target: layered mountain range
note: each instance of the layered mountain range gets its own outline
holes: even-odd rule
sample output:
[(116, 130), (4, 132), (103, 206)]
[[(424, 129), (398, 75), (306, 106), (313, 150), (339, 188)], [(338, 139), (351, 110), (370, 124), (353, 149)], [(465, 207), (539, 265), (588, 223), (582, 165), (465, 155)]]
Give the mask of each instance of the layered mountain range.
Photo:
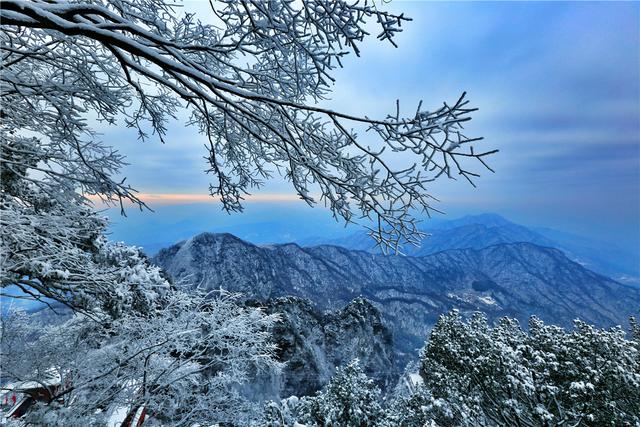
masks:
[[(560, 249), (569, 258), (596, 272), (626, 283), (640, 285), (640, 247), (635, 251), (622, 249), (610, 243), (599, 242), (569, 233), (547, 228), (529, 228), (510, 221), (499, 215), (489, 214), (469, 215), (458, 219), (435, 222), (425, 229), (429, 237), (423, 240), (419, 246), (408, 246), (402, 249), (407, 256), (423, 256), (451, 249), (481, 249), (495, 244), (527, 242), (542, 246)], [(349, 236), (330, 239), (319, 237), (302, 239), (297, 242), (303, 246), (314, 246), (320, 244), (327, 244), (376, 253), (381, 252), (375, 246), (373, 241), (364, 231)]]
[(154, 259), (176, 282), (184, 285), (216, 289), (220, 287), (243, 293), (248, 297), (263, 300), (287, 296), (309, 299), (321, 310), (341, 309), (355, 298), (363, 297), (371, 301), (381, 312), (385, 323), (393, 332), (397, 354), (402, 362), (423, 344), (429, 329), (441, 314), (454, 308), (464, 312), (483, 311), (492, 319), (507, 315), (518, 319), (526, 325), (529, 316), (535, 315), (548, 322), (569, 326), (577, 318), (604, 327), (627, 323), (628, 315), (637, 315), (640, 308), (640, 289), (623, 284), (596, 273), (571, 260), (560, 250), (531, 243), (500, 243), (480, 248), (452, 249), (421, 256), (386, 256), (364, 251), (350, 250), (339, 246), (323, 245), (303, 248), (295, 244), (256, 246), (229, 234), (203, 233), (159, 252)]

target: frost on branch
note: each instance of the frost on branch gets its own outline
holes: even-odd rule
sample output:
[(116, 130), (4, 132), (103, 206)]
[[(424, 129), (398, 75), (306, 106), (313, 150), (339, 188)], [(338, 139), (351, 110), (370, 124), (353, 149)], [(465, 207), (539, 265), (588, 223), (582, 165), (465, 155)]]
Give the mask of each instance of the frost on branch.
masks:
[[(383, 248), (397, 250), (400, 244), (419, 242), (416, 212), (429, 214), (433, 210), (429, 184), (441, 176), (471, 180), (478, 175), (468, 164), (471, 159), (488, 168), (483, 158), (495, 151), (476, 151), (473, 145), (481, 139), (466, 137), (463, 126), (472, 111), (464, 97), (429, 112), (420, 105), (408, 115), (397, 104), (386, 118), (346, 114), (319, 107), (318, 102), (330, 93), (333, 71), (350, 51), (359, 55), (359, 45), (366, 36), (365, 21), (375, 20), (379, 39), (395, 44), (394, 38), (408, 18), (377, 9), (373, 3), (320, 0), (229, 1), (211, 2), (213, 24), (204, 24), (191, 14), (179, 14), (176, 5), (160, 0), (61, 1), (41, 2), (5, 0), (2, 9), (2, 50), (5, 66), (1, 79), (5, 106), (2, 114), (16, 128), (33, 130), (46, 145), (50, 141), (83, 152), (80, 134), (88, 132), (80, 114), (90, 111), (109, 123), (122, 113), (143, 139), (151, 132), (163, 139), (167, 123), (183, 105), (191, 111), (191, 121), (207, 138), (207, 158), (212, 179), (211, 194), (220, 198), (226, 211), (241, 211), (243, 197), (277, 172), (288, 179), (302, 199), (312, 205), (320, 201), (330, 207), (336, 219), (352, 222), (363, 219), (371, 226), (371, 234)], [(103, 167), (93, 168), (81, 161), (105, 186), (102, 191), (79, 179), (76, 184), (112, 200), (129, 199), (139, 202), (130, 188), (100, 173)], [(411, 160), (399, 169), (390, 166), (388, 153), (405, 152)], [(33, 110), (50, 118), (43, 130), (34, 125)], [(362, 127), (370, 137), (366, 143), (354, 130)]]
[[(35, 138), (25, 138), (9, 133), (4, 135), (0, 166), (2, 173), (0, 185), (0, 262), (2, 266), (0, 277), (2, 288), (12, 285), (19, 287), (25, 298), (40, 299), (47, 298), (56, 300), (78, 310), (108, 313), (115, 318), (130, 308), (144, 313), (170, 288), (157, 267), (151, 266), (137, 248), (107, 242), (105, 237), (106, 221), (95, 213), (75, 190), (75, 178), (65, 175), (65, 167), (70, 168), (69, 174), (82, 174), (83, 166), (69, 164), (62, 154), (55, 154), (60, 148), (39, 144)], [(48, 177), (46, 163), (54, 163), (57, 157), (65, 160), (60, 167), (52, 166)], [(88, 160), (91, 153), (88, 149), (84, 154)]]

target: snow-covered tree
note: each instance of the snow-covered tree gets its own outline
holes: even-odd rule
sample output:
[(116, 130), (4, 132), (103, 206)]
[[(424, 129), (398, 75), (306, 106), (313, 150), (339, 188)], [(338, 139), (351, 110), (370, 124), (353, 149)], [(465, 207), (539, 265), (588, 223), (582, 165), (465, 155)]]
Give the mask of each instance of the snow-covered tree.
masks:
[(380, 399), (380, 391), (371, 379), (365, 375), (357, 359), (339, 369), (324, 390), (317, 396), (309, 400), (302, 419), (307, 425), (333, 427), (343, 426), (364, 427), (373, 426), (381, 415)]
[(77, 426), (99, 425), (113, 418), (115, 414), (143, 408), (149, 416), (166, 425), (211, 425), (217, 423), (231, 423), (235, 425), (247, 425), (253, 413), (253, 407), (237, 391), (255, 369), (279, 369), (273, 361), (273, 347), (269, 342), (270, 328), (276, 317), (263, 315), (258, 309), (245, 307), (237, 303), (235, 296), (223, 293), (214, 297), (172, 292), (161, 308), (146, 317), (135, 312), (124, 314), (115, 321), (90, 319), (85, 316), (77, 316), (60, 325), (44, 325), (37, 322), (37, 317), (18, 312), (2, 318), (0, 366), (4, 380), (19, 384), (27, 382), (44, 383), (52, 375), (58, 378), (59, 387), (52, 388), (49, 401), (41, 402), (27, 414), (25, 421), (34, 425), (54, 425)]
[(438, 427), (434, 420), (434, 408), (432, 396), (427, 388), (423, 384), (422, 378), (419, 374), (419, 360), (414, 360), (409, 362), (405, 367), (404, 372), (399, 378), (395, 387), (385, 395), (384, 415), (376, 426), (381, 427)]
[(296, 396), (290, 396), (278, 402), (270, 401), (266, 402), (263, 412), (262, 417), (255, 422), (255, 427), (303, 427), (304, 425), (299, 422), (302, 414), (307, 406), (308, 398), (304, 397), (301, 399)]
[[(1, 100), (0, 145), (0, 239), (1, 287), (17, 285), (25, 295), (37, 299), (46, 297), (82, 310), (108, 310), (114, 315), (133, 306), (142, 309), (164, 292), (167, 283), (135, 248), (108, 243), (104, 235), (107, 222), (93, 211), (85, 196), (97, 195), (107, 202), (121, 202), (127, 199), (142, 205), (129, 187), (112, 179), (123, 164), (122, 156), (94, 138), (82, 114), (88, 112), (107, 117), (115, 113), (108, 102), (124, 102), (121, 91), (114, 87), (95, 85), (98, 71), (75, 63), (65, 64), (66, 49), (76, 49), (69, 43), (59, 53), (61, 57), (50, 61), (32, 61), (20, 53), (19, 45), (26, 39), (19, 36), (25, 29), (7, 25), (2, 21), (3, 72), (0, 77)], [(41, 41), (41, 46), (32, 46), (37, 51), (45, 51), (65, 43)], [(91, 64), (91, 58), (86, 58), (85, 63)]]
[[(379, 9), (375, 3), (322, 0), (287, 1), (235, 0), (212, 1), (209, 23), (204, 23), (191, 13), (180, 13), (175, 2), (164, 0), (107, 0), (44, 1), (4, 0), (0, 11), (3, 72), (1, 80), (3, 145), (9, 148), (1, 166), (35, 185), (50, 198), (67, 200), (58, 194), (59, 184), (112, 201), (130, 200), (141, 204), (130, 187), (112, 177), (122, 159), (96, 141), (85, 120), (89, 117), (111, 124), (121, 117), (144, 138), (153, 133), (163, 140), (167, 123), (185, 106), (191, 113), (190, 122), (208, 138), (207, 157), (212, 177), (210, 191), (228, 211), (242, 210), (242, 197), (277, 172), (289, 179), (300, 197), (310, 204), (324, 202), (336, 217), (350, 222), (363, 215), (373, 221), (372, 233), (382, 246), (397, 248), (397, 243), (415, 243), (420, 236), (413, 210), (431, 212), (433, 198), (426, 187), (440, 176), (472, 178), (478, 176), (466, 164), (470, 158), (487, 167), (483, 158), (490, 153), (473, 150), (479, 138), (468, 138), (462, 129), (472, 111), (463, 95), (452, 103), (428, 111), (420, 104), (405, 116), (397, 103), (387, 117), (373, 118), (324, 109), (318, 102), (328, 96), (333, 80), (332, 73), (350, 51), (359, 54), (359, 45), (368, 34), (365, 22), (370, 19), (376, 22), (379, 40), (392, 42), (408, 18)], [(406, 152), (409, 163), (393, 169), (386, 152)], [(371, 133), (367, 143), (356, 134), (357, 129)], [(40, 184), (43, 177), (56, 185)]]
[(380, 403), (380, 391), (371, 379), (367, 377), (362, 370), (357, 359), (343, 367), (338, 368), (334, 376), (326, 387), (314, 397), (304, 397), (300, 400), (296, 397), (285, 399), (280, 404), (268, 403), (265, 408), (265, 416), (261, 423), (273, 427), (291, 427), (296, 426), (319, 427), (371, 427), (377, 425), (382, 419), (383, 412)]
[[(53, 299), (85, 313), (100, 311), (116, 317), (131, 309), (145, 313), (171, 288), (158, 268), (149, 264), (145, 256), (137, 248), (118, 243), (109, 243), (104, 234), (107, 223), (88, 207), (70, 201), (65, 206), (53, 200), (30, 204), (31, 200), (25, 200), (3, 192), (0, 196), (2, 207), (0, 215), (1, 237), (0, 255), (2, 287), (17, 286), (22, 292), (21, 297), (44, 301)], [(10, 182), (4, 180), (0, 186), (4, 187)]]
[(528, 332), (522, 331), (516, 320), (504, 318), (494, 327), (489, 326), (485, 317), (478, 313), (466, 322), (456, 311), (448, 315), (442, 316), (433, 330), (421, 358), (421, 375), (428, 393), (427, 403), (420, 407), (426, 409), (438, 424), (444, 426), (476, 425), (525, 426), (584, 425), (598, 426), (607, 425), (633, 426), (640, 424), (640, 342), (636, 339), (628, 340), (620, 327), (604, 331), (576, 320), (574, 330), (568, 331), (556, 326), (546, 325), (535, 317), (531, 319)]
[[(118, 172), (123, 163), (122, 157), (93, 138), (80, 113), (88, 110), (102, 114), (101, 109), (106, 107), (101, 99), (103, 92), (84, 81), (92, 78), (88, 69), (74, 69), (73, 75), (64, 73), (64, 64), (22, 60), (7, 53), (0, 78), (1, 89), (0, 156), (0, 265), (0, 282), (3, 288), (11, 285), (18, 286), (26, 297), (53, 299), (80, 310), (106, 310), (114, 314), (133, 306), (141, 310), (166, 290), (167, 282), (161, 278), (158, 268), (151, 266), (137, 249), (118, 244), (109, 244), (104, 235), (108, 223), (91, 208), (86, 196), (96, 195), (108, 202), (128, 200), (140, 203), (130, 188), (113, 181), (111, 177)], [(21, 40), (9, 34), (14, 30), (3, 23), (2, 50)]]
[(438, 427), (434, 420), (434, 413), (437, 409), (434, 405), (434, 401), (429, 392), (423, 385), (418, 385), (408, 396), (402, 395), (392, 396), (385, 408), (384, 415), (376, 426), (379, 427)]

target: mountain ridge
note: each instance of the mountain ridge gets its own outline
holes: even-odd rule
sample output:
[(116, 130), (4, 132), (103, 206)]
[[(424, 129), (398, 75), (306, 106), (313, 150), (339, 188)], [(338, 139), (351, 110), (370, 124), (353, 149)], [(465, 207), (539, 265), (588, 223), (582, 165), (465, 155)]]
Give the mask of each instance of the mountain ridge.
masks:
[(202, 233), (160, 252), (153, 260), (172, 277), (188, 286), (211, 288), (221, 287), (259, 299), (275, 298), (289, 295), (312, 300), (320, 310), (338, 310), (357, 297), (369, 298), (382, 313), (386, 324), (392, 329), (399, 353), (411, 353), (424, 342), (427, 332), (440, 315), (454, 308), (464, 312), (483, 311), (492, 319), (507, 316), (516, 317), (525, 325), (530, 315), (536, 315), (548, 322), (570, 327), (575, 316), (602, 327), (626, 323), (628, 315), (635, 314), (640, 307), (640, 290), (591, 271), (571, 260), (556, 248), (539, 246), (528, 242), (498, 244), (480, 249), (454, 249), (420, 257), (387, 256), (330, 245), (303, 247), (296, 244), (257, 246), (229, 234)]
[[(450, 249), (481, 248), (501, 243), (529, 242), (542, 246), (553, 247), (561, 250), (570, 258), (605, 276), (614, 278), (619, 281), (640, 286), (640, 251), (635, 253), (619, 248), (614, 245), (596, 241), (566, 232), (545, 228), (531, 228), (512, 222), (497, 214), (489, 214), (469, 215), (453, 220), (436, 222), (423, 231), (431, 234), (417, 246), (407, 246), (403, 248), (404, 254), (412, 256), (422, 256)], [(303, 245), (316, 245), (326, 243), (353, 249), (363, 250), (375, 253), (379, 253), (372, 240), (364, 233), (356, 233), (346, 237), (326, 239), (320, 238), (309, 238), (302, 241)]]

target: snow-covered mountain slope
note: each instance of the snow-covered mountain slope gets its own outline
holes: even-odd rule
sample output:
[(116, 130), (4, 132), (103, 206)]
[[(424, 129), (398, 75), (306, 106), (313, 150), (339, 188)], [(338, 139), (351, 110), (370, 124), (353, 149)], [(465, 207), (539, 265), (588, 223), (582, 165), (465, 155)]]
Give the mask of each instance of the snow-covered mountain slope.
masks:
[(483, 311), (492, 319), (506, 315), (516, 317), (525, 323), (530, 315), (537, 315), (547, 322), (570, 326), (574, 318), (579, 318), (599, 326), (626, 325), (628, 315), (638, 315), (640, 308), (640, 290), (597, 274), (570, 260), (561, 251), (528, 243), (503, 243), (480, 249), (465, 249), (444, 251), (422, 257), (384, 256), (332, 246), (302, 248), (295, 244), (256, 246), (228, 234), (204, 233), (161, 251), (154, 259), (173, 279), (186, 285), (219, 288), (242, 292), (251, 298), (266, 299), (289, 295), (310, 299), (321, 309), (340, 309), (356, 297), (366, 297), (382, 312), (385, 322), (392, 328), (398, 353), (412, 353), (423, 344), (427, 332), (441, 314), (455, 307), (464, 312)]

